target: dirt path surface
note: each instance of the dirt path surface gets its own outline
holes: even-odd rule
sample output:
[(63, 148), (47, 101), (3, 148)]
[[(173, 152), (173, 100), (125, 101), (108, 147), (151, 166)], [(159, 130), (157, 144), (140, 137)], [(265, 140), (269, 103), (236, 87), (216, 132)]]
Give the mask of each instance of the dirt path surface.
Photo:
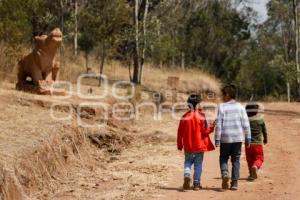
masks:
[[(55, 121), (50, 117), (49, 106), (45, 103), (53, 100), (49, 98), (15, 91), (12, 86), (7, 87), (1, 86), (0, 91), (0, 189), (0, 199), (18, 200), (29, 199), (59, 199), (64, 200), (68, 199), (123, 200), (138, 200), (142, 199), (153, 200), (187, 200), (200, 199), (272, 199), (281, 199), (294, 200), (299, 199), (300, 193), (300, 131), (300, 104), (275, 103), (265, 104), (266, 110), (265, 118), (269, 132), (269, 143), (265, 148), (266, 162), (260, 174), (259, 180), (254, 183), (246, 182), (247, 172), (245, 157), (242, 157), (241, 178), (239, 190), (235, 192), (228, 191), (223, 192), (219, 189), (221, 184), (218, 160), (219, 150), (205, 154), (204, 169), (202, 178), (203, 190), (196, 192), (192, 191), (184, 192), (180, 190), (183, 178), (183, 153), (176, 150), (176, 136), (178, 121), (173, 119), (169, 114), (163, 113), (162, 120), (154, 120), (150, 114), (143, 113), (140, 120), (129, 122), (124, 124), (112, 123), (106, 130), (97, 130), (98, 134), (109, 133), (108, 137), (117, 136), (124, 137), (130, 136), (131, 143), (122, 147), (121, 153), (111, 153), (91, 143), (88, 137), (90, 129), (79, 129), (76, 123)], [(116, 141), (112, 141), (110, 145), (115, 149)]]
[(205, 154), (204, 169), (202, 176), (202, 184), (205, 188), (199, 192), (191, 191), (183, 192), (181, 189), (183, 178), (183, 155), (179, 154), (174, 151), (174, 155), (170, 155), (170, 160), (176, 160), (177, 164), (173, 171), (174, 175), (171, 182), (166, 186), (161, 187), (162, 195), (158, 195), (150, 199), (169, 200), (178, 200), (215, 199), (229, 200), (242, 199), (252, 200), (253, 199), (292, 200), (299, 199), (300, 193), (300, 131), (300, 104), (270, 103), (272, 104), (264, 104), (266, 109), (265, 118), (269, 134), (269, 143), (265, 148), (265, 163), (259, 175), (259, 179), (255, 182), (247, 182), (246, 178), (248, 175), (244, 151), (241, 160), (241, 179), (239, 182), (239, 190), (235, 192), (229, 191), (221, 191), (221, 183), (218, 160), (219, 153), (219, 149), (211, 153)]

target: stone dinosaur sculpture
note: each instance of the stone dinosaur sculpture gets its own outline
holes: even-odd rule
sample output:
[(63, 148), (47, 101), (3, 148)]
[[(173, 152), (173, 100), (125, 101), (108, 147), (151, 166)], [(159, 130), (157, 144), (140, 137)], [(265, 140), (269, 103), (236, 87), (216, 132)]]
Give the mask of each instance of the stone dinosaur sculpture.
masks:
[[(55, 61), (55, 56), (58, 49), (62, 41), (62, 33), (59, 28), (55, 28), (49, 35), (34, 36), (34, 47), (33, 51), (26, 56), (21, 59), (18, 64), (18, 73), (17, 77), (18, 81), (16, 85), (16, 89), (25, 91), (29, 91), (40, 94), (47, 95), (51, 94), (51, 90), (50, 88), (51, 84), (57, 80), (58, 76), (58, 72), (60, 67), (60, 63)], [(56, 90), (56, 93), (54, 89), (54, 93), (52, 90), (52, 94), (60, 95), (64, 95), (64, 90)]]

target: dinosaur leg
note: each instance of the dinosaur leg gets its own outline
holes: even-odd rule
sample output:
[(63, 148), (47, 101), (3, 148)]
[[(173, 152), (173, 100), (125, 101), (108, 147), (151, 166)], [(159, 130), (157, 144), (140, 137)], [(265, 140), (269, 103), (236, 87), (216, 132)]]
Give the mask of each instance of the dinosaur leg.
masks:
[(55, 62), (52, 66), (51, 71), (47, 72), (48, 73), (43, 74), (44, 79), (49, 83), (51, 83), (57, 80), (58, 80), (58, 73), (60, 66), (58, 62)]
[(54, 81), (53, 82), (52, 75), (53, 77), (52, 72), (51, 70), (50, 72), (48, 72), (43, 76), (47, 83), (51, 85)]
[(40, 69), (37, 69), (33, 70), (31, 74), (33, 83), (38, 87), (37, 89), (37, 93), (39, 94), (46, 95), (50, 95), (51, 93), (49, 88), (47, 88), (47, 83), (43, 78), (43, 77), (42, 73)]
[(58, 80), (59, 71), (60, 67), (60, 63), (59, 62), (55, 62), (53, 65), (52, 70), (52, 80), (54, 81)]
[[(46, 79), (47, 83), (51, 85), (52, 84), (56, 81), (58, 80), (58, 74), (60, 66), (58, 62), (57, 62), (53, 64), (51, 72), (48, 73), (46, 77)], [(65, 89), (59, 88), (55, 88), (60, 85), (56, 85), (56, 87), (54, 88), (52, 88), (52, 95), (61, 96), (65, 96), (66, 94), (66, 93)]]

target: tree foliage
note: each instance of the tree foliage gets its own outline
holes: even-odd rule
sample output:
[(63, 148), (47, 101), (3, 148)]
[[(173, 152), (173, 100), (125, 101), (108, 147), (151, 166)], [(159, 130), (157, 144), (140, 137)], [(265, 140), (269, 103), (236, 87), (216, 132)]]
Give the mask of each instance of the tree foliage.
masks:
[[(297, 88), (295, 66), (295, 16), (293, 10), (293, 1), (283, 0), (270, 0), (267, 6), (269, 19), (261, 25), (257, 23), (257, 14), (249, 5), (250, 0), (111, 0), (0, 0), (0, 39), (1, 43), (16, 49), (21, 45), (30, 45), (32, 35), (40, 34), (48, 31), (54, 27), (60, 27), (64, 33), (64, 45), (74, 46), (75, 24), (78, 18), (78, 44), (81, 51), (99, 58), (100, 74), (107, 59), (114, 59), (124, 61), (129, 65), (133, 63), (138, 63), (138, 73), (142, 73), (142, 64), (146, 62), (151, 63), (159, 67), (166, 66), (170, 68), (179, 67), (199, 68), (217, 76), (225, 83), (236, 83), (240, 89), (240, 97), (247, 99), (251, 98), (259, 99), (269, 96), (279, 97), (286, 94), (286, 83), (291, 84), (292, 96), (297, 99)], [(75, 1), (79, 4), (78, 15), (74, 10)], [(138, 5), (137, 24), (135, 18), (136, 4)], [(140, 52), (135, 52), (138, 45)]]

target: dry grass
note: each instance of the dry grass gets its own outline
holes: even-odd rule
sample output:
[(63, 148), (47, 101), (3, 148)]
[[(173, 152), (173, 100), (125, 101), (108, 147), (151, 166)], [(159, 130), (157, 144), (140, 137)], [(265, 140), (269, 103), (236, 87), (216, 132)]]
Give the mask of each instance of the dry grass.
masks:
[[(211, 75), (200, 70), (194, 69), (188, 69), (184, 70), (177, 68), (163, 68), (161, 69), (149, 64), (146, 64), (143, 69), (142, 84), (152, 90), (158, 91), (168, 89), (167, 81), (168, 77), (179, 77), (180, 81), (177, 90), (186, 93), (204, 91), (212, 91), (219, 94), (220, 82)], [(104, 72), (110, 79), (117, 80), (129, 80), (129, 71), (128, 67), (124, 67), (124, 66), (117, 62), (109, 62), (105, 67)]]
[[(108, 131), (120, 135), (125, 133), (139, 139), (133, 141), (134, 145), (127, 149), (122, 149), (122, 153), (117, 155), (108, 153), (91, 144), (88, 138), (90, 133), (85, 129), (79, 129), (76, 124), (68, 122), (59, 122), (52, 119), (45, 101), (50, 101), (52, 97), (41, 97), (14, 90), (14, 85), (0, 82), (0, 154), (3, 159), (0, 163), (0, 194), (9, 199), (55, 199), (142, 199), (144, 195), (153, 194), (160, 187), (167, 182), (171, 172), (169, 168), (174, 168), (176, 160), (169, 162), (168, 158), (174, 145), (175, 137), (168, 135), (175, 132), (173, 120), (149, 123), (150, 117), (143, 113), (143, 119), (135, 122), (119, 123), (111, 122), (108, 129), (98, 131), (101, 137)], [(211, 76), (201, 71), (195, 70), (182, 70), (175, 68), (167, 68), (161, 69), (145, 64), (142, 84), (150, 90), (161, 91), (168, 89), (167, 80), (169, 76), (176, 76), (181, 79), (177, 91), (185, 93), (203, 91), (212, 91), (218, 93), (219, 89), (219, 82)], [(66, 48), (64, 56), (58, 55), (57, 59), (61, 61), (61, 70), (60, 79), (75, 83), (79, 75), (86, 72), (84, 55), (74, 56)], [(110, 61), (105, 67), (104, 74), (108, 76), (109, 80), (129, 80), (129, 69), (114, 61)], [(4, 57), (0, 54), (0, 70), (6, 79), (15, 84), (16, 80), (16, 67), (7, 68), (8, 61), (16, 66), (17, 60), (7, 60), (4, 67), (3, 61)], [(99, 63), (96, 59), (90, 58), (90, 66), (93, 72), (97, 72)], [(70, 99), (71, 103), (78, 101), (77, 97)], [(109, 97), (105, 101), (109, 103), (114, 100)], [(113, 149), (120, 149), (120, 147), (107, 145)], [(110, 138), (112, 134), (107, 134), (105, 138)], [(129, 127), (135, 126), (136, 132)], [(25, 100), (32, 99), (35, 103)], [(142, 93), (144, 88), (139, 87)], [(98, 143), (101, 147), (103, 143)]]
[[(218, 94), (219, 93), (220, 83), (214, 76), (207, 73), (198, 69), (189, 69), (183, 70), (176, 67), (172, 68), (168, 67), (164, 67), (161, 69), (150, 64), (145, 64), (143, 71), (142, 84), (148, 88), (152, 90), (159, 91), (163, 90), (168, 89), (167, 81), (168, 77), (179, 77), (180, 81), (177, 90), (184, 93), (196, 92), (205, 91), (212, 91)], [(70, 80), (74, 83), (79, 75), (86, 72), (85, 61), (84, 57), (82, 54), (76, 57), (70, 53), (66, 53), (64, 57), (62, 69), (60, 78), (63, 80)], [(115, 81), (118, 80), (130, 80), (129, 70), (128, 66), (123, 66), (120, 62), (114, 61), (107, 61), (104, 68), (104, 74), (109, 78), (107, 79)], [(99, 72), (99, 61), (92, 56), (90, 56), (89, 61), (89, 68), (91, 68), (91, 71), (95, 73)]]
[(24, 55), (29, 51), (26, 48), (16, 47), (13, 48), (3, 44), (0, 41), (0, 81), (4, 81), (3, 80), (12, 82), (13, 81), (16, 79), (17, 70), (17, 66), (16, 68), (18, 62), (22, 57)]
[[(77, 124), (66, 122), (59, 122), (52, 119), (49, 114), (47, 103), (41, 103), (52, 99), (45, 98), (17, 91), (11, 88), (11, 84), (2, 84), (0, 91), (0, 107), (2, 111), (0, 117), (0, 152), (2, 159), (0, 163), (0, 195), (5, 199), (91, 199), (141, 199), (146, 195), (152, 195), (161, 186), (166, 184), (170, 175), (173, 164), (167, 160), (171, 149), (165, 145), (173, 147), (174, 138), (163, 132), (158, 132), (160, 125), (155, 123), (155, 127), (149, 126), (149, 120), (142, 120), (144, 123), (126, 124), (111, 121), (106, 129), (98, 129), (94, 131), (87, 129), (78, 128)], [(105, 136), (108, 142), (117, 134), (117, 143), (113, 141), (108, 146), (101, 143), (101, 148), (91, 143), (88, 137), (92, 132), (93, 136), (95, 132), (100, 133), (114, 133)], [(129, 134), (133, 139), (129, 149), (124, 148), (116, 154), (109, 153), (110, 149), (119, 149), (118, 139), (125, 134)], [(162, 124), (168, 129), (173, 121)], [(160, 146), (162, 141), (165, 146)]]
[[(142, 84), (152, 90), (159, 91), (168, 89), (167, 82), (168, 77), (174, 76), (179, 77), (180, 81), (177, 90), (184, 93), (196, 92), (211, 91), (219, 93), (220, 82), (212, 75), (197, 69), (191, 69), (183, 70), (176, 67), (171, 68), (169, 67), (165, 67), (161, 69), (150, 64), (145, 64), (143, 71)], [(86, 72), (86, 61), (82, 52), (78, 56), (74, 56), (71, 49), (65, 47), (64, 51), (57, 53), (57, 59), (61, 64), (60, 79), (76, 83), (77, 79), (79, 75)], [(0, 74), (2, 78), (1, 80), (7, 80), (13, 83), (16, 83), (17, 63), (20, 58), (30, 52), (30, 49), (26, 48), (20, 48), (15, 50), (9, 49), (3, 45), (0, 45)], [(129, 68), (116, 61), (109, 61), (105, 63), (104, 74), (111, 80), (129, 80)], [(99, 72), (99, 61), (92, 54), (89, 58), (89, 68), (91, 68), (92, 72)]]

